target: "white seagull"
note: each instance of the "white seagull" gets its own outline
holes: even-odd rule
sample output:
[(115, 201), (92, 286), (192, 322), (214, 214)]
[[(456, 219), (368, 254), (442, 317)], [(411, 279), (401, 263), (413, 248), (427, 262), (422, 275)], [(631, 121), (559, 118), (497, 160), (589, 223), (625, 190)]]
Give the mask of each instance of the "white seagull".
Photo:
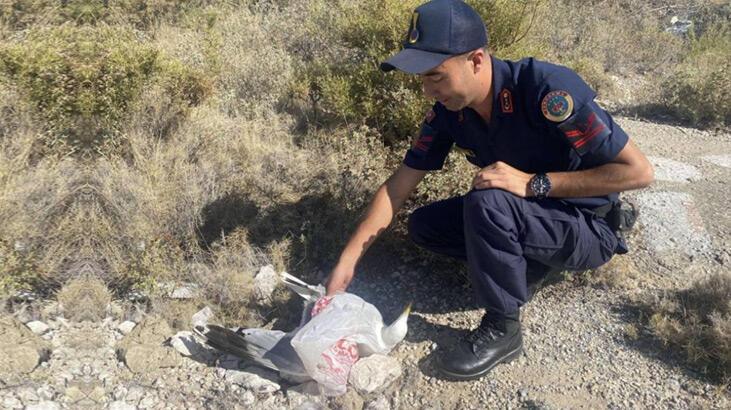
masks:
[[(234, 331), (216, 325), (196, 326), (194, 331), (205, 339), (208, 344), (217, 349), (251, 361), (256, 364), (279, 372), (282, 377), (296, 383), (313, 379), (293, 344), (297, 346), (307, 343), (328, 343), (328, 340), (346, 338), (357, 343), (359, 357), (365, 357), (375, 353), (386, 354), (405, 338), (408, 329), (407, 322), (411, 307), (410, 303), (391, 325), (385, 325), (379, 311), (371, 304), (351, 293), (340, 293), (325, 299), (325, 288), (321, 285), (316, 286), (310, 285), (283, 271), (281, 278), (284, 284), (303, 298), (305, 302), (300, 326), (287, 333), (277, 330), (255, 329), (241, 329)], [(312, 340), (310, 336), (316, 335), (328, 335)], [(322, 345), (323, 350), (330, 346)], [(313, 306), (316, 314), (312, 316)]]

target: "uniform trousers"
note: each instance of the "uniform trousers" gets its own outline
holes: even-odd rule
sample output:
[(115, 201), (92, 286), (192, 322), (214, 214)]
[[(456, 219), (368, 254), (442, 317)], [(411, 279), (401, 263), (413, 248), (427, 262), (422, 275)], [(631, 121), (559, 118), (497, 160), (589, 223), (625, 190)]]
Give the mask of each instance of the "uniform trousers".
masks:
[(410, 215), (408, 223), (409, 236), (418, 245), (432, 251), (466, 261), (477, 302), (491, 312), (513, 316), (528, 299), (527, 275), (540, 276), (552, 270), (582, 270), (595, 268), (607, 262), (613, 255), (617, 246), (617, 238), (605, 221), (591, 212), (555, 198), (523, 198), (500, 189), (472, 190), (465, 195), (433, 203), (417, 209)]

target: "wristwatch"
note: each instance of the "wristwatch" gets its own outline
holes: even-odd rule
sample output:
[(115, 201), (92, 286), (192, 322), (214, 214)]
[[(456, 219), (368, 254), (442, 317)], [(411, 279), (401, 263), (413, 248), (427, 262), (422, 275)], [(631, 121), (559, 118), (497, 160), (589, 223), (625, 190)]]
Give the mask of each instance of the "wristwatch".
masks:
[(531, 178), (529, 182), (529, 186), (535, 197), (541, 199), (547, 197), (550, 190), (551, 190), (552, 186), (550, 179), (545, 173), (538, 173)]

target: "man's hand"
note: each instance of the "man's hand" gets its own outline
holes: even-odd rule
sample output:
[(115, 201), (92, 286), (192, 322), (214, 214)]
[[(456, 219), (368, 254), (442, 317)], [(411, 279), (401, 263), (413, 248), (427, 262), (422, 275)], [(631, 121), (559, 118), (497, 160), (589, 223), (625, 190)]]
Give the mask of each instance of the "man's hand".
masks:
[(525, 197), (533, 195), (529, 188), (529, 184), (532, 174), (525, 173), (501, 161), (498, 161), (485, 167), (478, 171), (473, 180), (472, 187), (475, 189), (499, 188), (512, 193), (520, 197)]

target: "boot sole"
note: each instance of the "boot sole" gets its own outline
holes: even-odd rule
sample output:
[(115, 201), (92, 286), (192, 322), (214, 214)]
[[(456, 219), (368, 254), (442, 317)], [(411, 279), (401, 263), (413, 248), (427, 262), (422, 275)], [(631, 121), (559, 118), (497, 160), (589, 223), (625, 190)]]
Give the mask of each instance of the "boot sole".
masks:
[(444, 375), (456, 380), (461, 381), (471, 380), (479, 378), (490, 372), (493, 368), (499, 364), (505, 363), (509, 363), (515, 360), (519, 357), (522, 352), (522, 346), (520, 346), (513, 351), (509, 353), (501, 360), (497, 361), (487, 368), (480, 371), (476, 373), (470, 374), (463, 374), (453, 373), (443, 369), (437, 366), (438, 371)]

